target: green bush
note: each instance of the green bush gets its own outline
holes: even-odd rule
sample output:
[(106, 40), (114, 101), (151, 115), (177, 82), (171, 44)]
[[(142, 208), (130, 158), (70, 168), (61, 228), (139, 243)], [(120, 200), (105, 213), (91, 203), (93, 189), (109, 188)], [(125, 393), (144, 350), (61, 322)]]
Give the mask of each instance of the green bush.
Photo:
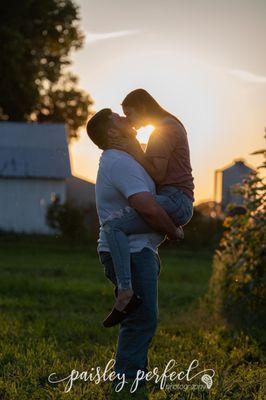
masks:
[[(226, 229), (221, 239), (219, 248), (215, 253), (213, 273), (210, 283), (210, 294), (217, 310), (223, 314), (229, 322), (239, 325), (259, 326), (264, 325), (266, 318), (265, 312), (266, 308), (266, 275), (265, 271), (266, 259), (266, 222), (265, 185), (263, 179), (259, 177), (258, 173), (253, 173), (237, 189), (244, 199), (244, 203), (245, 213), (231, 212), (224, 222)], [(266, 154), (265, 149), (252, 154)], [(266, 165), (265, 161), (259, 169), (264, 169)]]
[(188, 225), (185, 226), (184, 229), (185, 234), (184, 245), (196, 249), (208, 248), (212, 250), (217, 247), (223, 231), (222, 220), (218, 218), (216, 218), (203, 214), (195, 208), (192, 218)]
[(87, 236), (88, 232), (84, 222), (84, 216), (83, 211), (67, 203), (61, 204), (59, 197), (56, 197), (52, 204), (48, 207), (46, 216), (47, 224), (64, 238), (77, 241), (78, 240), (84, 240)]

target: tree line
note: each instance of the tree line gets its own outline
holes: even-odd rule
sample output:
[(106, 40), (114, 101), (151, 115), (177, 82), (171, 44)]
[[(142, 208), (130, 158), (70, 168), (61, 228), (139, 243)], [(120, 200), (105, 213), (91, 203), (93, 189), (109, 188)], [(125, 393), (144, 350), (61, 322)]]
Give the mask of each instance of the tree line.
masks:
[(1, 22), (0, 27), (1, 48), (0, 69), (0, 120), (14, 121), (41, 122), (54, 122), (65, 123), (68, 128), (69, 138), (77, 137), (78, 128), (85, 124), (91, 111), (92, 100), (89, 94), (78, 87), (78, 78), (68, 69), (71, 64), (70, 53), (83, 47), (85, 37), (80, 27), (79, 8), (70, 0), (22, 0), (18, 1), (10, 0), (2, 3), (0, 9)]

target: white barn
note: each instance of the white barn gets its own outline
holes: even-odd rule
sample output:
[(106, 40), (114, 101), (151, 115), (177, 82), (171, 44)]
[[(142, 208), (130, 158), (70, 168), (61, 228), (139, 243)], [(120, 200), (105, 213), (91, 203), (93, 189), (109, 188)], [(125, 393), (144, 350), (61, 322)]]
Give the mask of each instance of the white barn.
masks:
[(46, 208), (57, 194), (63, 203), (66, 198), (66, 178), (71, 175), (69, 156), (65, 128), (64, 124), (46, 124), (30, 123), (0, 122), (0, 230), (22, 233), (31, 233), (50, 234), (51, 230), (46, 223)]

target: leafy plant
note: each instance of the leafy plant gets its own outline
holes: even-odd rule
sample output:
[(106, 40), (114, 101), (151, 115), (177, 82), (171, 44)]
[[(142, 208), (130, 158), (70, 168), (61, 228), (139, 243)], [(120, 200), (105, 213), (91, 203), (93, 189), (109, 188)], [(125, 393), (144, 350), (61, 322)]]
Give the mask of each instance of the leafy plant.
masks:
[[(266, 197), (265, 190), (266, 186), (263, 177), (260, 177), (259, 172), (253, 172), (237, 189), (238, 193), (242, 195), (244, 200), (244, 213), (242, 208), (238, 208), (240, 212), (235, 212), (232, 205), (228, 216), (224, 221), (224, 225), (226, 229), (221, 239), (219, 248), (216, 252), (214, 260), (214, 269), (210, 284), (210, 292), (215, 303), (217, 309), (225, 315), (229, 321), (240, 325), (247, 324), (255, 324), (259, 326), (263, 324), (266, 320), (265, 309), (266, 311), (266, 275), (265, 271), (266, 259)], [(261, 150), (252, 154), (262, 154), (266, 158), (266, 150)], [(262, 171), (266, 166), (265, 160), (257, 170)]]
[(79, 209), (67, 203), (61, 204), (60, 202), (60, 198), (56, 197), (52, 204), (48, 207), (46, 217), (47, 223), (49, 227), (50, 227), (60, 234), (65, 238), (72, 240), (83, 240), (86, 236), (87, 231), (86, 227), (84, 223), (84, 217), (83, 212)]

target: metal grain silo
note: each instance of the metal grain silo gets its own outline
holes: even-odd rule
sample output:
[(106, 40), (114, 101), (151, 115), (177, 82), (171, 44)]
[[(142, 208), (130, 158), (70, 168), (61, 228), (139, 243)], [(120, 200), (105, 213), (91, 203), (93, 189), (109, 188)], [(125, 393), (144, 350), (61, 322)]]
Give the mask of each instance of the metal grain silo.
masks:
[[(216, 201), (218, 192), (221, 193), (221, 208), (223, 212), (225, 210), (229, 203), (234, 203), (238, 205), (242, 205), (243, 201), (242, 197), (234, 193), (232, 189), (237, 184), (241, 184), (244, 179), (246, 178), (249, 173), (254, 172), (254, 169), (246, 165), (245, 161), (241, 159), (237, 159), (239, 160), (234, 160), (233, 164), (223, 168), (215, 171), (215, 199)], [(218, 189), (218, 180), (220, 187)]]

